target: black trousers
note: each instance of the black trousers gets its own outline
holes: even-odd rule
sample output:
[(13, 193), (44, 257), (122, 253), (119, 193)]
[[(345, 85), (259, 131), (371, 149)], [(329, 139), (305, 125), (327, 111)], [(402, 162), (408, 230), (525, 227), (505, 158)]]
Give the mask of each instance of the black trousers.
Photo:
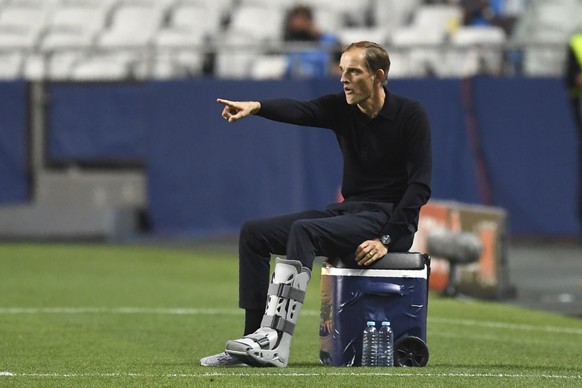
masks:
[[(364, 241), (378, 238), (381, 234), (382, 228), (389, 219), (393, 210), (393, 205), (388, 203), (346, 201), (328, 206), (325, 210), (312, 210), (246, 222), (241, 228), (239, 242), (239, 307), (249, 310), (264, 309), (268, 291), (271, 255), (286, 255), (287, 259), (300, 261), (304, 267), (312, 268), (316, 256), (332, 257), (353, 254), (358, 246)], [(404, 252), (410, 249), (414, 235), (412, 231), (409, 235), (400, 238), (392, 244), (389, 251)]]

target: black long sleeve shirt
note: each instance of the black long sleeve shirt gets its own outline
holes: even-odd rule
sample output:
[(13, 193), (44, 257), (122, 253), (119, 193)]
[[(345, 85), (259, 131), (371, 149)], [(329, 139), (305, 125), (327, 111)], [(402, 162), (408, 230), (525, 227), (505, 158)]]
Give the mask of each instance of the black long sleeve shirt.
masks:
[(386, 202), (395, 204), (393, 215), (383, 229), (383, 234), (389, 234), (395, 242), (402, 233), (409, 234), (417, 230), (420, 207), (430, 199), (432, 163), (430, 124), (424, 108), (418, 103), (389, 92), (385, 88), (386, 96), (384, 105), (377, 117), (373, 119), (361, 112), (357, 106), (347, 104), (344, 93), (326, 95), (311, 101), (299, 101), (291, 99), (276, 99), (261, 101), (261, 108), (257, 115), (276, 121), (305, 126), (327, 128), (334, 131), (343, 155), (343, 171), (342, 194), (345, 201), (357, 201)]

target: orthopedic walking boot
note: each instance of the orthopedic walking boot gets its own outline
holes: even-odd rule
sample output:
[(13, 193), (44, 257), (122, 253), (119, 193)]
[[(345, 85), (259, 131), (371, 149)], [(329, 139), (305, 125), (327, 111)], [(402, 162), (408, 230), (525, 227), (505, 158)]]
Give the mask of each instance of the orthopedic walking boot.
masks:
[(289, 357), (291, 340), (298, 316), (304, 301), (306, 288), (311, 277), (310, 269), (302, 266), (301, 262), (294, 260), (285, 260), (277, 258), (276, 264), (268, 292), (268, 298), (264, 315), (259, 329), (253, 333), (237, 340), (231, 340), (226, 343), (226, 353), (251, 366), (264, 367), (270, 366), (287, 367)]

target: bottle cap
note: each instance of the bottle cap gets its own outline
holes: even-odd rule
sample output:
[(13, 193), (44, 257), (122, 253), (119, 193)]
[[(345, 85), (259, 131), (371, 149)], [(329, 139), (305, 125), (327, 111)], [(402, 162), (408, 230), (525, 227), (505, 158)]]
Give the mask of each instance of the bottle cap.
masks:
[(390, 322), (388, 321), (383, 321), (382, 324), (384, 326), (390, 326)]
[(375, 326), (375, 322), (373, 321), (368, 321), (367, 324), (367, 326)]

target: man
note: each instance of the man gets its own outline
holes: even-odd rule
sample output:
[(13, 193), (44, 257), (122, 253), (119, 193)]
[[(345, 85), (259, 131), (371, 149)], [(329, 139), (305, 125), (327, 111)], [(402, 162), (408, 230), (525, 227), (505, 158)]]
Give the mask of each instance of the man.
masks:
[[(287, 54), (287, 61), (286, 76), (293, 78), (319, 78), (328, 76), (337, 66), (337, 57), (332, 52), (339, 43), (337, 39), (334, 35), (327, 33), (322, 33), (318, 28), (315, 22), (312, 9), (309, 6), (299, 5), (290, 9), (286, 17), (283, 33), (283, 37), (286, 42), (293, 43), (311, 43), (311, 47), (299, 50), (293, 50)], [(331, 69), (333, 63), (335, 67)]]
[[(388, 52), (376, 43), (364, 41), (348, 45), (342, 52), (340, 67), (343, 93), (328, 95), (306, 102), (284, 99), (239, 102), (217, 99), (224, 107), (222, 115), (230, 124), (249, 115), (258, 115), (268, 119), (300, 125), (327, 128), (335, 133), (344, 158), (342, 190), (344, 201), (321, 210), (308, 211), (248, 222), (241, 228), (239, 246), (239, 306), (245, 310), (244, 338), (226, 342), (226, 352), (201, 359), (201, 365), (218, 366), (247, 364), (254, 366), (287, 366), (290, 342), (303, 301), (315, 256), (347, 257), (359, 266), (365, 267), (380, 259), (389, 251), (401, 252), (409, 250), (417, 229), (419, 210), (429, 200), (432, 168), (430, 128), (425, 110), (419, 104), (392, 93), (385, 86), (390, 63)], [(268, 280), (271, 254), (286, 255), (286, 260), (277, 259), (271, 284)]]
[(582, 32), (578, 32), (571, 37), (568, 47), (568, 51), (566, 64), (565, 81), (569, 91), (573, 114), (574, 114), (574, 120), (578, 130), (579, 140), (579, 188), (578, 213), (580, 222), (582, 223), (582, 97)]

